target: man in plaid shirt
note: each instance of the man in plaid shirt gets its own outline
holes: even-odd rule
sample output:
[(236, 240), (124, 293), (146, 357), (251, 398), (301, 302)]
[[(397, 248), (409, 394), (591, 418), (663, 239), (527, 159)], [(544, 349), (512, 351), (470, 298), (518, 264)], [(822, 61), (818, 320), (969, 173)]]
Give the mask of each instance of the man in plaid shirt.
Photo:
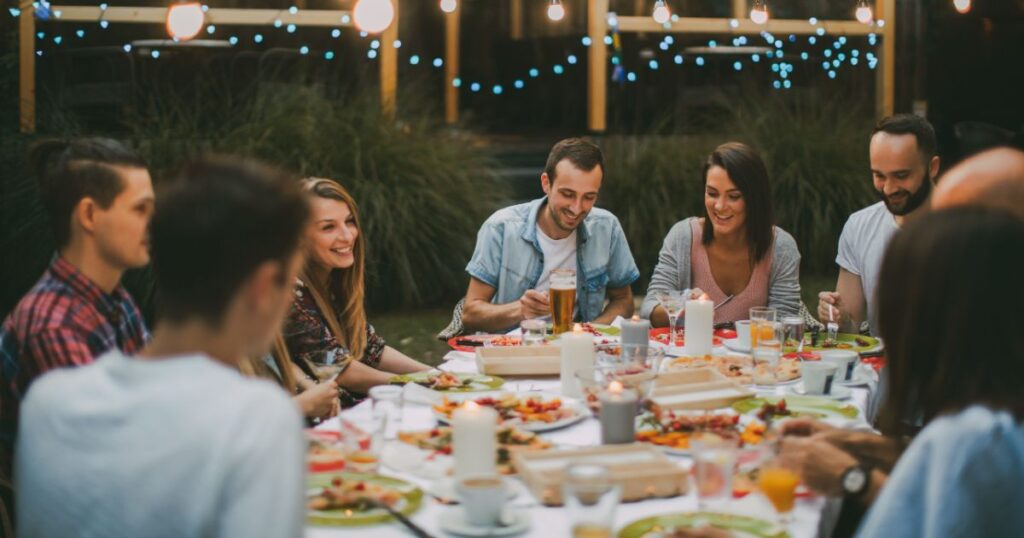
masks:
[(153, 185), (145, 164), (138, 155), (115, 140), (93, 138), (68, 141), (44, 141), (32, 149), (31, 161), (36, 169), (40, 191), (49, 215), (58, 250), (46, 272), (0, 325), (0, 493), (4, 501), (0, 508), (0, 535), (11, 535), (11, 469), (20, 402), (35, 379), (52, 369), (85, 365), (103, 353), (115, 347), (129, 354), (137, 352), (149, 338), (136, 303), (119, 283), (125, 270), (145, 266), (149, 261), (147, 229), (154, 205)]

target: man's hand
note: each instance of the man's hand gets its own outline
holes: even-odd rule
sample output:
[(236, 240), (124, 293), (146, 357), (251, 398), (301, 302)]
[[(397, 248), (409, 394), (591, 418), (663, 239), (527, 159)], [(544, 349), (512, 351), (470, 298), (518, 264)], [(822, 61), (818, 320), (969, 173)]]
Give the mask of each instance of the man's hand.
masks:
[[(836, 323), (841, 323), (841, 295), (837, 292), (823, 291), (819, 293), (818, 316), (821, 323), (827, 323), (832, 321)], [(831, 320), (830, 319), (830, 305), (831, 307)]]
[(782, 436), (808, 437), (821, 433), (836, 430), (836, 428), (820, 421), (808, 418), (797, 418), (781, 421), (779, 425)]
[(548, 294), (531, 289), (526, 291), (520, 300), (520, 304), (522, 315), (522, 319), (530, 319), (545, 316), (550, 314), (550, 306)]
[(850, 467), (858, 463), (855, 458), (822, 438), (815, 436), (810, 438), (786, 437), (780, 441), (781, 450), (779, 456), (786, 466), (797, 470), (801, 477), (802, 482), (812, 489), (828, 496), (838, 497), (843, 493), (841, 481), (843, 472)]

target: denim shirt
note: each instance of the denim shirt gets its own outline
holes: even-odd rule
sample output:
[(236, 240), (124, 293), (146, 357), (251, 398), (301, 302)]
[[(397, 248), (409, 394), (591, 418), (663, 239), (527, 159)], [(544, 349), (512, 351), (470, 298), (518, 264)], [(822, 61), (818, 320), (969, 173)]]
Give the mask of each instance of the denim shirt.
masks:
[[(501, 209), (486, 220), (479, 231), (475, 251), (465, 270), (473, 277), (496, 289), (492, 304), (506, 304), (519, 300), (526, 291), (535, 287), (540, 278), (544, 264), (543, 253), (537, 238), (536, 223), (539, 212), (547, 200), (547, 196), (533, 201)], [(577, 321), (592, 321), (603, 312), (606, 288), (619, 288), (629, 285), (639, 278), (639, 272), (628, 246), (627, 240), (617, 218), (606, 210), (594, 207), (577, 229)]]

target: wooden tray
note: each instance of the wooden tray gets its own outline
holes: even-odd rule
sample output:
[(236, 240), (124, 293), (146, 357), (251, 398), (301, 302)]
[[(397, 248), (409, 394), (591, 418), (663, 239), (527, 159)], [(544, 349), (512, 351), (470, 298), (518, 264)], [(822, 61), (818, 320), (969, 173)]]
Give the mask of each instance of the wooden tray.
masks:
[(729, 380), (715, 368), (707, 367), (701, 367), (699, 368), (671, 370), (661, 373), (658, 377), (655, 384), (655, 390), (663, 389), (685, 385), (725, 381)]
[(536, 346), (505, 346), (481, 347), (476, 349), (476, 359), (479, 372), (488, 375), (513, 376), (537, 375), (546, 376), (560, 374), (561, 364), (561, 350), (559, 345), (540, 345)]
[(657, 387), (652, 391), (651, 398), (652, 402), (664, 409), (716, 409), (730, 406), (735, 402), (757, 395), (755, 391), (727, 380), (721, 374), (715, 373), (724, 378), (717, 381), (713, 381)]
[(655, 497), (670, 497), (687, 493), (688, 474), (680, 467), (670, 460), (659, 450), (649, 445), (635, 444), (598, 446), (574, 450), (533, 452), (513, 452), (512, 457), (513, 464), (523, 481), (538, 500), (545, 505), (556, 506), (563, 504), (562, 486), (565, 468), (572, 463), (597, 463), (609, 468), (612, 481), (622, 486), (622, 501), (635, 501)]

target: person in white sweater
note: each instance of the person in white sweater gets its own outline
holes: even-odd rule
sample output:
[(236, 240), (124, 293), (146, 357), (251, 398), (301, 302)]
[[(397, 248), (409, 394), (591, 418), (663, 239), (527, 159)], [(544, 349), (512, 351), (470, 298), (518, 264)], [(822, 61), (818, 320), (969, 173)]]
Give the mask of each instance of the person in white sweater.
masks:
[(15, 465), (18, 535), (26, 537), (114, 536), (179, 537), (297, 537), (303, 532), (304, 448), (300, 411), (280, 389), (267, 381), (243, 377), (237, 370), (240, 359), (265, 354), (291, 300), (292, 285), (303, 262), (298, 244), (309, 220), (309, 203), (289, 176), (254, 162), (227, 158), (207, 158), (188, 164), (163, 193), (151, 225), (152, 252), (158, 295), (158, 321), (151, 342), (132, 358), (114, 350), (82, 369), (53, 371), (32, 385), (23, 404)]

